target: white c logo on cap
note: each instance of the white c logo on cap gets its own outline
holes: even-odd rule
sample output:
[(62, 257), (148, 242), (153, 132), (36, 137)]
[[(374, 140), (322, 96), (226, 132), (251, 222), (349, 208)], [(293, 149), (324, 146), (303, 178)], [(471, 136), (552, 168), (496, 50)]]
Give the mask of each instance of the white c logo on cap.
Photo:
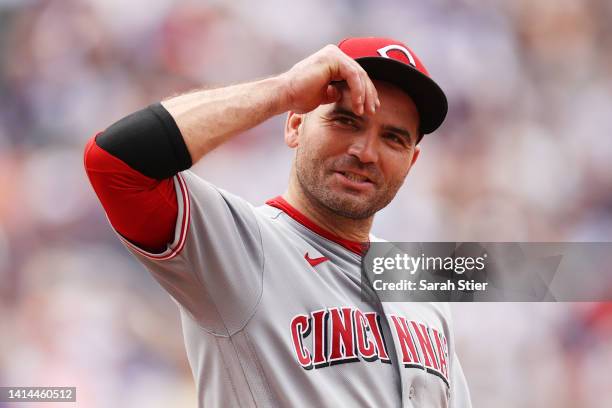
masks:
[(416, 64), (414, 59), (410, 52), (404, 47), (400, 45), (394, 44), (393, 44), (377, 49), (377, 52), (383, 57), (388, 58), (392, 58), (387, 55), (388, 51), (395, 50), (400, 51), (405, 54), (408, 59), (411, 62), (409, 63), (415, 67), (416, 67)]

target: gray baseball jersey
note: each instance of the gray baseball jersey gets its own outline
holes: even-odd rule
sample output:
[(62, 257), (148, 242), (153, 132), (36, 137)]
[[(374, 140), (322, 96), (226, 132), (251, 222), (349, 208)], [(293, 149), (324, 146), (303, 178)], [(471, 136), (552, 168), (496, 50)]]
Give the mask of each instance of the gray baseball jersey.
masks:
[(312, 223), (279, 197), (260, 207), (254, 207), (241, 198), (217, 188), (188, 170), (174, 177), (179, 207), (175, 238), (163, 254), (148, 253), (121, 238), (125, 245), (147, 268), (179, 306), (188, 358), (196, 381), (199, 406), (322, 407), (354, 406), (375, 407), (470, 407), (469, 392), (455, 350), (448, 305), (441, 303), (395, 303), (365, 302), (361, 300), (359, 248), (353, 243), (338, 240)]

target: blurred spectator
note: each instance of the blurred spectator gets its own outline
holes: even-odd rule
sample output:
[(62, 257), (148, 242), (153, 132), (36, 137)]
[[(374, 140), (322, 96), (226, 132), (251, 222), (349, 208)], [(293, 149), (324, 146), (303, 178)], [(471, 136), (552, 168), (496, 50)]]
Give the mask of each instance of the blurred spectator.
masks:
[[(86, 139), (122, 116), (166, 96), (198, 87), (248, 80), (281, 72), (323, 45), (351, 35), (386, 35), (403, 39), (416, 50), (449, 96), (450, 113), (442, 129), (422, 141), (423, 154), (396, 200), (377, 217), (374, 233), (391, 240), (446, 241), (611, 241), (612, 232), (612, 145), (607, 138), (612, 132), (612, 3), (605, 0), (498, 0), (490, 2), (443, 0), (427, 2), (382, 1), (239, 2), (64, 0), (0, 1), (0, 295), (0, 384), (5, 385), (77, 385), (80, 406), (194, 406), (194, 386), (183, 350), (178, 314), (167, 296), (117, 242), (85, 178), (81, 156)], [(593, 338), (575, 339), (571, 333), (576, 324), (591, 325), (592, 318), (573, 315), (573, 305), (455, 304), (459, 347), (476, 406), (515, 407), (563, 406), (606, 406), (612, 404), (611, 393), (600, 393), (606, 364), (596, 363), (599, 356), (611, 356), (609, 319), (605, 329), (593, 329)], [(282, 118), (276, 118), (215, 151), (194, 169), (211, 181), (258, 204), (283, 190), (292, 153), (282, 144)], [(258, 177), (257, 186), (241, 176), (246, 170)]]

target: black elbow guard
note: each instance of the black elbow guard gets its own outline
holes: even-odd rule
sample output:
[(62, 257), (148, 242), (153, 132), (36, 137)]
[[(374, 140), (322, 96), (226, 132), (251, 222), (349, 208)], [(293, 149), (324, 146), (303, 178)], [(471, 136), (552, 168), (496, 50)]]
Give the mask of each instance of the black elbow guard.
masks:
[(132, 114), (116, 122), (96, 137), (96, 144), (101, 148), (124, 162), (134, 169), (149, 177), (160, 180), (170, 177), (183, 170), (190, 168), (192, 164), (192, 160), (180, 131), (173, 118), (159, 102)]

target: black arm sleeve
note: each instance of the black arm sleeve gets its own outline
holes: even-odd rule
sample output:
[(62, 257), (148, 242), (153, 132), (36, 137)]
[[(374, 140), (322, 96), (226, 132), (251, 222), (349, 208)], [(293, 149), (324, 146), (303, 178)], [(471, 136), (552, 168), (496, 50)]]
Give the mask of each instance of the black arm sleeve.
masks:
[(192, 164), (192, 160), (180, 131), (173, 118), (159, 102), (132, 114), (116, 122), (96, 137), (96, 144), (101, 148), (124, 162), (134, 169), (149, 177), (160, 180), (170, 177), (183, 170), (190, 168)]

